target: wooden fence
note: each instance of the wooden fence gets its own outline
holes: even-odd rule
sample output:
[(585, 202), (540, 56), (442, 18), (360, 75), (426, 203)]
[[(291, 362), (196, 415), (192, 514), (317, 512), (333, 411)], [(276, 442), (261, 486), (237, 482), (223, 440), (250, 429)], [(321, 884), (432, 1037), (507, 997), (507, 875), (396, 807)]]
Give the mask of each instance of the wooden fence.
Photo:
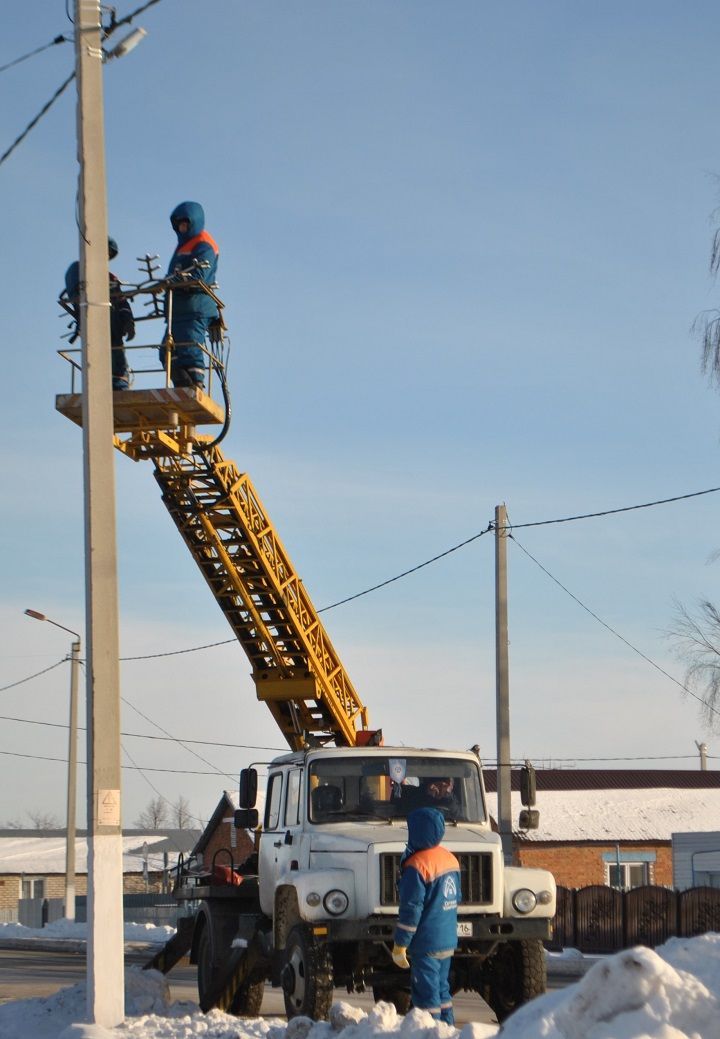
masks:
[(549, 949), (575, 948), (584, 953), (611, 953), (639, 944), (654, 948), (674, 936), (686, 937), (720, 930), (720, 889), (701, 887), (681, 891), (655, 886), (646, 886), (624, 891), (598, 885), (577, 889), (557, 887), (557, 906), (552, 940), (546, 943)]

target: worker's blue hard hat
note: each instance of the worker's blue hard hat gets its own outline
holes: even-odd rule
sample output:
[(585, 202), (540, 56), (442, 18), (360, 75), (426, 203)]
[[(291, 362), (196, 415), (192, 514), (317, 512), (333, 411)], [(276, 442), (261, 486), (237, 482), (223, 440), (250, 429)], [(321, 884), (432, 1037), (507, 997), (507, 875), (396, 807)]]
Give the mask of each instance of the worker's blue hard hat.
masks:
[(118, 254), (118, 247), (116, 241), (112, 237), (108, 237), (108, 255), (109, 259), (114, 259)]

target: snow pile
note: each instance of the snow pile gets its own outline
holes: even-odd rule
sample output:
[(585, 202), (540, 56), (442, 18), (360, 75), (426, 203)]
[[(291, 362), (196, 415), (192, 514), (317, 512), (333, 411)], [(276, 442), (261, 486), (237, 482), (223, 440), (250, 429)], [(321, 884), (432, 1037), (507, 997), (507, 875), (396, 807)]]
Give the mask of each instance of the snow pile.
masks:
[[(0, 923), (0, 942), (5, 939), (48, 939), (53, 940), (62, 939), (87, 940), (87, 924), (63, 919), (45, 925), (42, 929), (33, 929), (17, 923)], [(128, 941), (164, 944), (175, 932), (174, 927), (157, 925), (146, 923), (124, 923), (124, 940)]]
[(709, 934), (693, 939), (672, 939), (655, 951), (641, 946), (625, 950), (594, 965), (581, 982), (567, 989), (547, 995), (523, 1007), (507, 1020), (501, 1032), (503, 1039), (657, 1039), (720, 1039), (720, 934)]
[(643, 947), (626, 950), (596, 963), (581, 981), (569, 987), (540, 997), (511, 1016), (500, 1030), (495, 1025), (467, 1024), (460, 1030), (434, 1021), (425, 1011), (413, 1010), (403, 1018), (389, 1004), (379, 1003), (368, 1013), (343, 1002), (333, 1005), (328, 1022), (315, 1023), (306, 1018), (282, 1019), (239, 1019), (217, 1011), (202, 1015), (193, 1004), (169, 1002), (167, 981), (160, 972), (126, 969), (126, 1020), (114, 1030), (81, 1023), (85, 1013), (85, 987), (84, 982), (45, 999), (10, 1002), (0, 1007), (0, 1039), (192, 1039), (195, 1035), (210, 1039), (491, 1039), (494, 1035), (501, 1039), (720, 1039), (720, 934), (709, 934), (691, 939), (673, 939), (654, 951)]

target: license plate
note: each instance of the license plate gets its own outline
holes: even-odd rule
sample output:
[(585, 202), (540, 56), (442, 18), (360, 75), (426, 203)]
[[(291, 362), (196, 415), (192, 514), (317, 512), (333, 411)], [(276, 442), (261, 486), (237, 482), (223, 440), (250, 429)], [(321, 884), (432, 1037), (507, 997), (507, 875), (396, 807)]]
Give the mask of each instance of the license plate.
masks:
[(457, 927), (457, 937), (472, 937), (473, 932), (472, 923), (468, 922), (458, 922)]

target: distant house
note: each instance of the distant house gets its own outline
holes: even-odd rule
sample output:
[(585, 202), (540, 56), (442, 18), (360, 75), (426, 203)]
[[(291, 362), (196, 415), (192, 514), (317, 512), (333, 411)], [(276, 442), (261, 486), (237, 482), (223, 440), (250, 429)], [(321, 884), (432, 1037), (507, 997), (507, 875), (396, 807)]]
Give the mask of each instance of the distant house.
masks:
[[(517, 864), (547, 868), (553, 873), (559, 886), (575, 888), (598, 884), (627, 889), (649, 884), (680, 886), (673, 870), (673, 834), (698, 834), (720, 830), (720, 771), (537, 769), (537, 808), (540, 813), (539, 830), (514, 833), (514, 853)], [(490, 812), (497, 818), (496, 771), (485, 770)], [(513, 824), (516, 828), (520, 811), (519, 772), (513, 771), (512, 814)], [(720, 842), (714, 841), (715, 850), (720, 849)]]
[(696, 887), (705, 887), (720, 888), (720, 830), (701, 832), (677, 832), (672, 834), (672, 846), (674, 886), (680, 890)]
[(240, 865), (254, 852), (254, 840), (245, 829), (236, 829), (234, 822), (234, 813), (238, 806), (236, 796), (227, 790), (223, 793), (217, 806), (205, 828), (200, 835), (193, 849), (193, 856), (201, 856), (205, 867), (210, 870), (214, 864), (223, 865)]
[[(64, 831), (5, 829), (0, 831), (0, 909), (11, 913), (17, 910), (19, 900), (34, 898), (63, 898), (65, 890), (66, 837)], [(160, 892), (167, 886), (168, 872), (174, 868), (181, 854), (186, 857), (197, 842), (199, 831), (163, 829), (151, 832), (140, 830), (123, 830), (123, 893)], [(78, 831), (75, 844), (76, 874), (76, 895), (85, 895), (87, 891), (87, 831)]]

